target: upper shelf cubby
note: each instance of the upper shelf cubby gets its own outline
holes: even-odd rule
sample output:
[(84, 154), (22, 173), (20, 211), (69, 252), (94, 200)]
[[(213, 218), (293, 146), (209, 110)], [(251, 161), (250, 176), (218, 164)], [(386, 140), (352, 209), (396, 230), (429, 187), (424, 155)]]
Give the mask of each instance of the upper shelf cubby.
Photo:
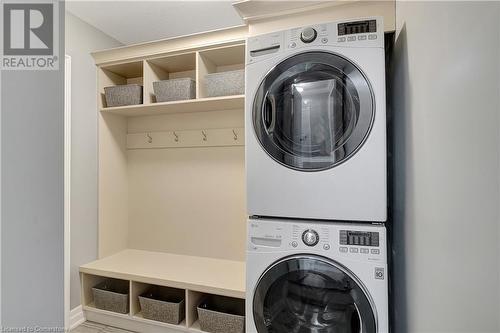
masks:
[(196, 52), (177, 55), (146, 60), (144, 63), (145, 83), (145, 104), (156, 103), (156, 100), (153, 87), (153, 82), (167, 80), (182, 78), (190, 78), (194, 80), (196, 79)]
[(136, 84), (143, 85), (144, 70), (143, 69), (143, 61), (136, 61), (132, 62), (101, 66), (99, 70), (99, 86), (101, 107), (107, 107), (106, 99), (104, 93), (104, 88), (106, 87), (130, 84)]
[(237, 44), (239, 45), (215, 48), (198, 52), (198, 64), (197, 93), (199, 98), (208, 97), (205, 83), (206, 75), (211, 74), (244, 69), (245, 57), (245, 44)]

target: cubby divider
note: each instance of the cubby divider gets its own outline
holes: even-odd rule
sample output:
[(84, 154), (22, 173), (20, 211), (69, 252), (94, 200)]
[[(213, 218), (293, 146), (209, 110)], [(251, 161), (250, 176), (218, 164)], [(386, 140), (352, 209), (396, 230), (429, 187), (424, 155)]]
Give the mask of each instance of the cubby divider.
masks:
[[(186, 315), (187, 327), (192, 328), (194, 324), (198, 322), (198, 318), (197, 307), (199, 303), (200, 303), (204, 296), (204, 293), (188, 290), (186, 292), (187, 297), (185, 298), (187, 299), (186, 304)], [(198, 324), (195, 328), (199, 329), (199, 325)]]
[(151, 286), (151, 285), (139, 282), (131, 281), (130, 306), (130, 312), (132, 316), (137, 316), (141, 311), (139, 300), (139, 296), (148, 290)]

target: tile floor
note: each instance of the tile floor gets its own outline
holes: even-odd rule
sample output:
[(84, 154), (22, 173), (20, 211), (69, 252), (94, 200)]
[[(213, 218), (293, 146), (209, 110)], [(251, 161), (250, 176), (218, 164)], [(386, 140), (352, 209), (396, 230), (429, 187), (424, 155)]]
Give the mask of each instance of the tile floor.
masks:
[(133, 332), (120, 329), (91, 322), (85, 322), (76, 328), (70, 331), (72, 332), (69, 333), (133, 333)]

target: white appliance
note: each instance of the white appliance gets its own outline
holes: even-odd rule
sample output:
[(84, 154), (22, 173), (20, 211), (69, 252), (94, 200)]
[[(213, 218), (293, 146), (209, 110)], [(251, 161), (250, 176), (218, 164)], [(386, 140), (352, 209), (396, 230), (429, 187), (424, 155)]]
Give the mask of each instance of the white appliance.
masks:
[(383, 225), (347, 223), (342, 224), (321, 222), (306, 223), (283, 219), (279, 220), (251, 219), (249, 225), (247, 248), (246, 333), (306, 332), (329, 333), (388, 333), (388, 287), (387, 274), (386, 231)]
[(246, 61), (246, 91), (245, 122), (247, 130), (246, 139), (247, 201), (248, 215), (331, 220), (385, 222), (387, 217), (386, 168), (386, 128), (384, 31), (382, 17), (307, 26), (248, 38)]

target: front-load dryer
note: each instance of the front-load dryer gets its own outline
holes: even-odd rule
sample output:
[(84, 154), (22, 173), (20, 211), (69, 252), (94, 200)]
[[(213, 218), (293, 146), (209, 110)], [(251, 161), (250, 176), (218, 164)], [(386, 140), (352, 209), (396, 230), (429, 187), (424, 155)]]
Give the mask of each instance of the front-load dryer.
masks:
[(300, 222), (289, 220), (250, 219), (248, 229), (247, 251), (246, 312), (246, 333), (287, 333), (291, 332), (312, 333), (388, 333), (388, 292), (387, 269), (386, 232), (384, 225), (378, 225), (351, 223)]
[(382, 18), (370, 18), (309, 26), (252, 37), (247, 39), (245, 124), (246, 130), (247, 207), (249, 215), (313, 219), (385, 222), (387, 217), (386, 170), (386, 119), (384, 29)]

